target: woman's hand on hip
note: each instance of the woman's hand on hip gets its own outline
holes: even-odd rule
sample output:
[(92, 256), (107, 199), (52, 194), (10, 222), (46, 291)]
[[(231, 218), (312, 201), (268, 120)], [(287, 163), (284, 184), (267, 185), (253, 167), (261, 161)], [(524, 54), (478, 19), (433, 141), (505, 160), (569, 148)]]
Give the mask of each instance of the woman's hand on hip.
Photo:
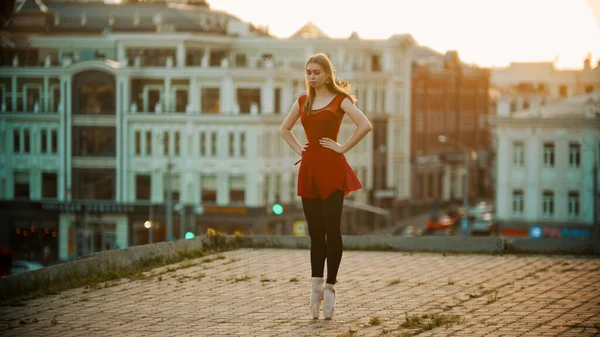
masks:
[(298, 155), (302, 156), (303, 154), (306, 150), (308, 146), (308, 141), (306, 141), (304, 146), (303, 146), (298, 150), (296, 151)]
[(341, 154), (343, 153), (343, 149), (341, 145), (331, 139), (327, 138), (321, 138), (319, 141), (321, 145), (322, 146), (326, 148), (330, 149), (339, 154)]

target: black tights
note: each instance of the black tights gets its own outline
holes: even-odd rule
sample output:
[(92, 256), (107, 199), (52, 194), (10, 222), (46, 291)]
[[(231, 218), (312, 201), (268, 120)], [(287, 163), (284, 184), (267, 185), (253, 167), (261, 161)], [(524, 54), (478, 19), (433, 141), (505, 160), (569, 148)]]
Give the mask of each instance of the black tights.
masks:
[(302, 198), (303, 209), (308, 226), (311, 243), (310, 248), (311, 267), (312, 277), (323, 277), (324, 271), (325, 260), (327, 260), (327, 278), (326, 282), (330, 284), (335, 284), (338, 271), (342, 256), (343, 247), (340, 224), (344, 197), (344, 193), (340, 190), (336, 190), (335, 192), (325, 199), (307, 198)]

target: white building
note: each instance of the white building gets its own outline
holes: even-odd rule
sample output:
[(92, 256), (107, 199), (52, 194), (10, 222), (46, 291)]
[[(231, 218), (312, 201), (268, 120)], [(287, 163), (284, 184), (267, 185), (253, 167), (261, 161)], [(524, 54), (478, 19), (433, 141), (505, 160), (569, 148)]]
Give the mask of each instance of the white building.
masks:
[[(122, 248), (148, 240), (143, 224), (150, 216), (155, 218), (155, 240), (165, 240), (165, 202), (170, 188), (174, 202), (183, 205), (175, 215), (173, 235), (179, 238), (185, 231), (221, 225), (223, 230), (269, 231), (267, 207), (278, 200), (292, 211), (299, 199), (296, 195), (297, 156), (282, 140), (277, 130), (297, 96), (304, 92), (304, 64), (308, 56), (318, 52), (329, 53), (340, 77), (351, 81), (361, 109), (370, 117), (387, 117), (388, 151), (388, 180), (397, 192), (396, 199), (407, 199), (410, 187), (409, 147), (411, 60), (412, 37), (399, 35), (386, 40), (328, 39), (310, 23), (289, 39), (278, 39), (226, 13), (211, 10), (204, 1), (135, 3), (109, 5), (97, 2), (41, 1), (26, 0), (20, 5), (3, 37), (15, 45), (3, 49), (0, 83), (1, 100), (0, 133), (0, 198), (9, 211), (1, 234), (17, 233), (20, 238), (12, 242), (18, 251), (22, 242), (37, 246), (22, 234), (42, 228), (59, 241), (42, 244), (56, 245), (61, 261), (110, 246)], [(356, 201), (367, 202), (372, 185), (373, 140), (372, 135), (346, 155), (365, 188), (354, 195)], [(349, 138), (354, 126), (347, 117), (340, 135), (340, 143)], [(302, 143), (305, 137), (299, 122), (293, 132)]]
[(510, 115), (508, 104), (499, 105), (498, 115), (492, 121), (496, 128), (497, 152), (496, 210), (498, 219), (505, 228), (517, 228), (521, 225), (539, 225), (545, 227), (558, 229), (567, 228), (591, 228), (595, 207), (600, 210), (600, 197), (594, 189), (593, 179), (600, 180), (600, 175), (593, 176), (594, 161), (600, 162), (600, 91), (595, 93), (573, 97), (560, 103), (543, 106), (538, 106)]

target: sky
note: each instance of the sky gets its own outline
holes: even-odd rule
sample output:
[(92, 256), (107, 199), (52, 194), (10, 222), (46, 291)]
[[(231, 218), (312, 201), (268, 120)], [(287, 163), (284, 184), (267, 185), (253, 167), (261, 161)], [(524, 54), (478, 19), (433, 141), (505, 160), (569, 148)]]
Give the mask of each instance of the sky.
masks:
[(395, 34), (410, 33), (419, 45), (428, 46), (438, 51), (457, 50), (462, 61), (486, 67), (497, 66), (507, 66), (511, 62), (555, 61), (557, 68), (568, 69), (580, 69), (587, 52), (591, 53), (593, 67), (600, 59), (600, 0), (370, 0), (366, 1), (346, 0), (208, 0), (211, 8), (225, 11), (255, 25), (268, 26), (271, 34), (286, 39), (310, 20), (332, 38), (347, 38), (354, 30), (361, 38), (374, 39), (386, 39)]

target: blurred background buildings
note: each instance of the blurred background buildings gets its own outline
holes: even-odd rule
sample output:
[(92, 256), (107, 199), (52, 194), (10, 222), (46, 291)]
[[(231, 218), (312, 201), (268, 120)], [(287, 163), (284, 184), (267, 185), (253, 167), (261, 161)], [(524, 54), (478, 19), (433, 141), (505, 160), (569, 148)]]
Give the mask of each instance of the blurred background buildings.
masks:
[[(599, 201), (594, 186), (593, 162), (599, 158), (600, 128), (598, 117), (600, 70), (587, 56), (582, 70), (556, 70), (553, 63), (514, 63), (505, 68), (484, 68), (462, 62), (456, 51), (439, 52), (419, 44), (411, 35), (394, 35), (387, 39), (362, 39), (356, 32), (345, 38), (332, 38), (310, 21), (288, 38), (275, 38), (265, 27), (258, 27), (228, 13), (211, 9), (209, 3), (201, 0), (123, 1), (119, 4), (106, 4), (102, 1), (28, 0), (5, 3), (5, 17), (0, 35), (0, 215), (0, 236), (20, 259), (40, 260), (50, 252), (49, 260), (68, 260), (97, 251), (184, 237), (187, 232), (198, 234), (210, 227), (229, 233), (236, 231), (252, 234), (307, 234), (296, 188), (297, 156), (281, 138), (277, 130), (296, 98), (304, 92), (304, 67), (307, 57), (320, 51), (330, 55), (338, 76), (351, 82), (361, 110), (371, 119), (375, 130), (346, 156), (365, 188), (349, 196), (342, 223), (344, 234), (366, 234), (384, 226), (403, 226), (403, 221), (417, 214), (437, 212), (467, 202), (476, 206), (481, 200), (496, 206), (496, 217), (508, 234), (528, 235), (529, 226), (590, 228)], [(346, 118), (338, 139), (342, 144), (352, 133), (353, 123)], [(305, 142), (301, 124), (293, 130), (300, 142)]]

